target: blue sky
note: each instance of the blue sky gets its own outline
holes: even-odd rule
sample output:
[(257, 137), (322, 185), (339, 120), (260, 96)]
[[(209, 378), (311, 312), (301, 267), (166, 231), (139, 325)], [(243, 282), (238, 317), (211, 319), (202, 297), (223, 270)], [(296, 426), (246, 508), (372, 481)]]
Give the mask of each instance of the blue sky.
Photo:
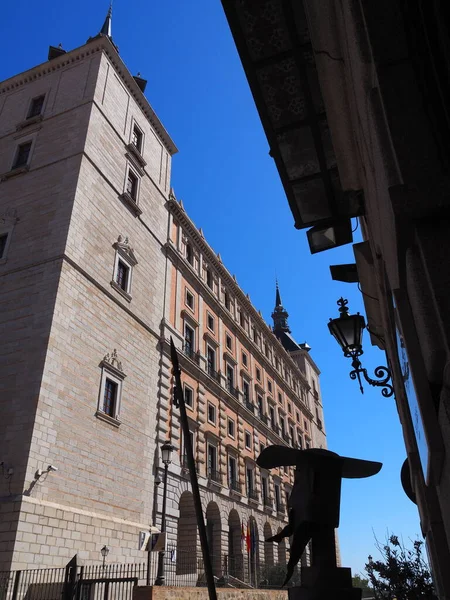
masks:
[[(368, 480), (346, 480), (343, 485), (341, 519), (339, 534), (343, 566), (350, 566), (355, 572), (362, 571), (367, 554), (375, 553), (373, 532), (383, 540), (387, 529), (408, 540), (420, 533), (418, 513), (401, 488), (400, 469), (406, 455), (394, 400), (382, 398), (379, 390), (366, 387), (362, 397), (356, 383), (349, 379), (350, 363), (342, 354), (327, 330), (328, 319), (337, 315), (336, 300), (342, 295), (348, 298), (351, 311), (365, 312), (357, 286), (331, 281), (329, 265), (354, 261), (351, 245), (313, 256), (309, 253), (305, 231), (296, 231), (273, 161), (268, 154), (268, 146), (219, 0), (165, 0), (161, 2), (113, 0), (113, 36), (123, 60), (134, 75), (139, 71), (148, 81), (146, 95), (180, 150), (173, 160), (173, 187), (197, 226), (201, 226), (210, 245), (220, 253), (225, 264), (268, 322), (274, 305), (275, 277), (279, 280), (283, 302), (290, 314), (290, 327), (299, 342), (307, 341), (312, 348), (312, 355), (322, 371), (321, 383), (329, 448), (343, 455), (382, 461), (384, 465), (380, 474)], [(80, 0), (76, 2), (4, 2), (0, 27), (0, 81), (46, 60), (48, 44), (62, 44), (67, 51), (81, 45), (99, 31), (108, 7), (108, 2)], [(386, 361), (384, 354), (371, 346), (366, 334), (363, 361), (369, 372)]]

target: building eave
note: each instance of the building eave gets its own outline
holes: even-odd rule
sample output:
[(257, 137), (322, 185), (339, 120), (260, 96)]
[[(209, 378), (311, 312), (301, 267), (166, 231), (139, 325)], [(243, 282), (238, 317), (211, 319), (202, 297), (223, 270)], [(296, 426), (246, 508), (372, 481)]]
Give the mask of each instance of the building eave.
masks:
[(100, 35), (90, 39), (87, 43), (52, 60), (47, 61), (19, 74), (0, 82), (0, 94), (6, 93), (18, 88), (49, 73), (59, 70), (66, 65), (74, 63), (92, 54), (103, 52), (107, 55), (125, 85), (159, 136), (170, 155), (173, 155), (179, 151), (136, 82), (117, 52), (113, 44), (107, 36)]

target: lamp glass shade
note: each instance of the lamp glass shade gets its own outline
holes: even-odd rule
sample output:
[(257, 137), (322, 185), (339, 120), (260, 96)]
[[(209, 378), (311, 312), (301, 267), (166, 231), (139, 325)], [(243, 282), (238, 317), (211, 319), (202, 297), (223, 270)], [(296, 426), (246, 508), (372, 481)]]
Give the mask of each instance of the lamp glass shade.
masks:
[(363, 353), (362, 348), (362, 333), (365, 326), (364, 317), (358, 314), (352, 315), (343, 315), (335, 319), (330, 319), (328, 325), (330, 333), (331, 333), (341, 347), (346, 357), (352, 357), (361, 355)]
[(171, 462), (171, 456), (174, 449), (174, 446), (168, 441), (166, 441), (161, 447), (161, 452), (162, 462), (165, 464), (170, 464)]
[(101, 555), (105, 558), (109, 553), (109, 549), (106, 545), (101, 548)]

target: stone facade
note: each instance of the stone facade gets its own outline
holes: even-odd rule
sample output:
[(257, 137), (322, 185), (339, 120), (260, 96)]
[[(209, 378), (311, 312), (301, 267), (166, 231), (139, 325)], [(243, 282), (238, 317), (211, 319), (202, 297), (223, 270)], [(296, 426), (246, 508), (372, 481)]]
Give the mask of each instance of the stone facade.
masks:
[[(172, 379), (168, 348), (171, 335), (179, 349), (184, 383), (192, 395), (189, 413), (202, 498), (216, 576), (223, 573), (225, 554), (235, 575), (244, 577), (243, 530), (252, 529), (254, 563), (287, 562), (287, 543), (277, 546), (263, 542), (287, 522), (286, 500), (294, 479), (288, 468), (262, 474), (254, 462), (263, 446), (274, 443), (305, 447), (326, 447), (318, 369), (305, 347), (289, 354), (185, 213), (170, 187), (171, 157), (177, 150), (107, 36), (100, 35), (79, 47), (0, 84), (0, 234), (5, 242), (0, 260), (0, 325), (3, 335), (0, 350), (0, 470), (0, 570), (65, 565), (76, 552), (82, 561), (101, 561), (100, 548), (107, 544), (110, 562), (144, 561), (145, 555), (138, 545), (140, 532), (160, 524), (163, 486), (155, 487), (155, 474), (161, 469), (159, 446), (168, 438), (176, 447), (168, 478), (167, 526), (169, 545), (176, 545), (178, 555), (199, 553), (194, 513), (178, 413), (171, 407)], [(32, 114), (35, 100), (43, 97), (38, 114)]]

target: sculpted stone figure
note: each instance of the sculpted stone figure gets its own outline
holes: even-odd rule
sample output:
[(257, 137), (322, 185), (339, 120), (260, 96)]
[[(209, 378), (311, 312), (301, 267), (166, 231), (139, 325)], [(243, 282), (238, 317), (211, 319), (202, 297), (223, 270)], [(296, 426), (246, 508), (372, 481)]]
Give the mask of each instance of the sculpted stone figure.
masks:
[(374, 475), (380, 471), (382, 463), (343, 457), (329, 450), (319, 449), (298, 450), (282, 446), (273, 445), (264, 449), (257, 459), (257, 464), (263, 468), (268, 469), (284, 466), (296, 466), (294, 486), (288, 500), (289, 514), (289, 521), (286, 527), (278, 534), (266, 540), (279, 543), (283, 538), (293, 536), (284, 586), (289, 580), (309, 541), (312, 540), (312, 563), (315, 567), (332, 569), (336, 568), (336, 554), (334, 530), (339, 526), (341, 478), (362, 478)]

